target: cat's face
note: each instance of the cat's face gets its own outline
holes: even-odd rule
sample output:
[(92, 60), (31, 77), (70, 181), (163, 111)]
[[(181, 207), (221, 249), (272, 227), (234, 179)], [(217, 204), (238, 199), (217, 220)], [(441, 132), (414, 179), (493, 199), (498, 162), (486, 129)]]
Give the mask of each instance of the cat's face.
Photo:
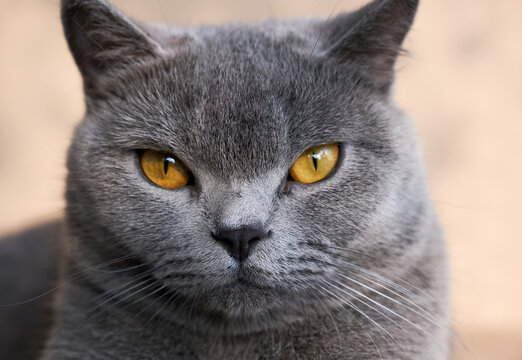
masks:
[[(279, 312), (300, 314), (313, 305), (333, 302), (325, 294), (349, 263), (367, 269), (398, 270), (419, 245), (413, 242), (417, 215), (423, 211), (420, 199), (411, 198), (418, 183), (418, 156), (409, 126), (388, 98), (388, 85), (379, 74), (372, 80), (370, 68), (340, 61), (327, 51), (338, 30), (325, 31), (318, 45), (314, 47), (324, 23), (313, 23), (306, 35), (307, 21), (293, 24), (270, 22), (254, 26), (209, 27), (193, 30), (179, 29), (167, 51), (159, 51), (160, 56), (139, 55), (145, 59), (108, 72), (100, 66), (96, 75), (83, 68), (87, 88), (88, 112), (76, 133), (68, 157), (68, 220), (75, 251), (89, 266), (123, 255), (134, 258), (164, 291), (174, 295), (162, 298), (180, 306), (187, 304), (211, 316), (230, 320), (243, 319), (276, 318)], [(173, 190), (156, 185), (143, 174), (139, 156), (146, 149), (174, 155), (190, 170), (194, 181)], [(288, 170), (305, 150), (321, 144), (337, 144), (340, 150), (337, 164), (327, 177), (311, 185), (291, 180)], [(241, 262), (232, 256), (215, 236), (220, 230), (256, 226), (264, 231)], [(167, 47), (168, 34), (157, 28), (148, 32), (156, 47)], [(100, 286), (110, 288), (130, 275), (122, 271)]]

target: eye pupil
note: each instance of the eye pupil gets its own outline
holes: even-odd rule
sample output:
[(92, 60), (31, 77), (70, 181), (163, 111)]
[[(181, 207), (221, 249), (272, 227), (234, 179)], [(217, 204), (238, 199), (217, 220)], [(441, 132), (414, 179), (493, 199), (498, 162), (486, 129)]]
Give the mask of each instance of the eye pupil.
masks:
[(319, 157), (320, 159), (320, 156), (319, 156), (314, 152), (312, 153), (312, 157), (313, 165), (316, 172), (317, 170), (317, 163)]
[(169, 165), (169, 159), (167, 158), (165, 158), (163, 163), (164, 173), (166, 176), (168, 171)]

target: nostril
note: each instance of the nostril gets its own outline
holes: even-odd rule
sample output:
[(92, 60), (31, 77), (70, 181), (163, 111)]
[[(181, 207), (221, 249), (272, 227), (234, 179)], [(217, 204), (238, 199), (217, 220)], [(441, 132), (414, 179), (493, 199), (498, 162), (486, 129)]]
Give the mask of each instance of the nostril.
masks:
[(241, 262), (247, 258), (253, 246), (268, 235), (267, 231), (261, 226), (244, 226), (237, 228), (222, 228), (212, 234), (213, 238), (224, 246), (232, 257)]
[(219, 234), (212, 233), (212, 237), (217, 241), (223, 244), (224, 246), (225, 244), (227, 248), (233, 246), (233, 241), (225, 237), (218, 233)]

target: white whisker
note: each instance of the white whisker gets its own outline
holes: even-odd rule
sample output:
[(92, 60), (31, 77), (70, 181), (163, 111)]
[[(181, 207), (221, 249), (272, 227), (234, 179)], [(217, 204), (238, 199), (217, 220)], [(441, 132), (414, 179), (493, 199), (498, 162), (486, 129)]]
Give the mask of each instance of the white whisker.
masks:
[[(376, 326), (379, 331), (383, 331), (381, 333), (381, 334), (386, 341), (386, 338), (382, 333), (383, 332), (389, 337), (396, 342), (398, 341), (385, 329), (379, 324), (370, 317), (363, 311), (356, 306), (356, 305), (349, 301), (340, 297), (336, 294), (321, 286), (322, 285), (317, 285), (320, 287), (325, 291), (343, 303), (347, 305), (351, 308), (355, 310), (363, 316), (369, 321)], [(326, 280), (322, 280), (322, 282), (323, 282), (330, 286), (334, 286)]]
[[(345, 288), (345, 289), (354, 293), (369, 301), (379, 307), (413, 326), (425, 334), (431, 337), (431, 335), (424, 329), (403, 316), (385, 306), (371, 298), (349, 286), (337, 280), (334, 280), (337, 284)], [(357, 299), (367, 306), (371, 308), (375, 311), (378, 311), (370, 306), (359, 299)], [(398, 326), (405, 331), (406, 331), (399, 323), (393, 322)], [(382, 312), (381, 315), (386, 316)], [(388, 317), (389, 320), (393, 320), (392, 319)]]
[(433, 324), (437, 326), (439, 326), (439, 325), (435, 320), (434, 318), (425, 313), (417, 311), (418, 310), (413, 309), (409, 306), (389, 296), (377, 290), (354, 279), (343, 274), (340, 274), (342, 277), (369, 290), (370, 291), (375, 293), (401, 306), (416, 314), (429, 321)]
[[(352, 318), (359, 326), (365, 333), (373, 344), (381, 360), (383, 359), (381, 352), (378, 346), (373, 337), (368, 331), (361, 323), (359, 320), (352, 315)], [(324, 303), (319, 297), (314, 294), (314, 298), (315, 296), (321, 303), (325, 308), (332, 317), (332, 314)], [(348, 326), (338, 315), (337, 318), (345, 327), (349, 327)], [(379, 332), (383, 338), (387, 341), (386, 337), (383, 336), (381, 331), (378, 329)], [(312, 288), (319, 293), (321, 292), (315, 287)], [(336, 327), (337, 331), (338, 331), (337, 325)], [(335, 322), (334, 320), (334, 324), (335, 326)], [(339, 333), (338, 336), (340, 337)]]
[[(111, 305), (116, 305), (137, 294), (155, 285), (152, 279), (147, 279), (118, 293), (111, 296), (95, 306), (90, 312), (98, 311), (90, 317), (93, 318), (97, 316), (103, 312), (103, 306), (109, 303), (114, 300), (119, 299)], [(119, 297), (138, 287), (138, 289), (128, 294), (122, 298)], [(141, 287), (140, 286), (144, 284), (148, 285)]]

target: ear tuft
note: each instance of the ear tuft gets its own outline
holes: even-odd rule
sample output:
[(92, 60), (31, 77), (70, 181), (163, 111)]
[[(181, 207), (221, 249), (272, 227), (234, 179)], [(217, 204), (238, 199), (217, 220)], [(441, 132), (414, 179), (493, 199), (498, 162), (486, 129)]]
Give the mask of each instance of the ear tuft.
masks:
[(370, 81), (377, 90), (387, 92), (393, 81), (395, 61), (402, 50), (401, 46), (412, 25), (418, 5), (419, 0), (375, 0), (359, 10), (353, 13), (341, 15), (331, 21), (326, 30), (328, 43), (326, 47), (328, 56), (339, 61), (354, 64), (363, 77)]
[(104, 0), (62, 0), (61, 16), (65, 34), (69, 47), (87, 85), (95, 82), (96, 77), (103, 75), (112, 70), (123, 68), (131, 64), (142, 61), (145, 59), (155, 57), (159, 52), (159, 45), (136, 23), (123, 14)]

